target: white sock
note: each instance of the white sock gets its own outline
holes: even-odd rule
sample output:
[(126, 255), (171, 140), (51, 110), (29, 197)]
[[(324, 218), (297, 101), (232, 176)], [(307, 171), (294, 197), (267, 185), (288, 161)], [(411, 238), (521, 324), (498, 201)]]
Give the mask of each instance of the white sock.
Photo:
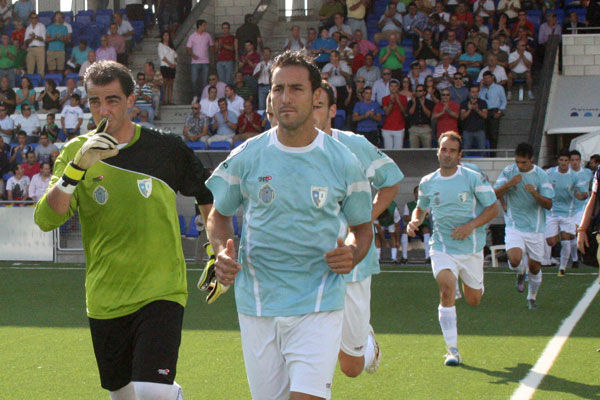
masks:
[(369, 334), (367, 340), (367, 344), (365, 349), (364, 358), (364, 365), (363, 370), (366, 370), (373, 362), (376, 356), (375, 351), (374, 341), (371, 334)]
[(138, 400), (133, 382), (131, 382), (123, 387), (115, 391), (110, 391), (109, 394), (111, 400)]
[(429, 251), (430, 250), (429, 247), (430, 234), (429, 233), (425, 233), (423, 236), (424, 240), (425, 258), (427, 259), (430, 258)]
[(381, 248), (376, 248), (376, 252), (377, 252), (378, 259), (381, 259)]
[(537, 296), (537, 294), (542, 282), (542, 271), (540, 268), (540, 271), (535, 275), (530, 272), (529, 275), (528, 296), (527, 297), (528, 300), (535, 300)]
[(569, 260), (571, 253), (571, 245), (570, 240), (563, 240), (561, 241), (560, 262), (560, 269), (565, 269)]
[(403, 258), (406, 259), (408, 258), (408, 235), (405, 233), (401, 235), (402, 255)]
[(570, 239), (571, 247), (571, 257), (573, 262), (578, 262), (578, 254), (577, 243), (577, 239), (572, 239), (571, 241)]
[(391, 251), (391, 259), (394, 260), (396, 259), (397, 255), (397, 248), (392, 248)]
[(155, 400), (159, 399), (170, 400), (179, 400), (183, 399), (183, 393), (181, 387), (174, 381), (173, 385), (149, 382), (138, 382), (134, 382), (136, 392), (138, 396), (139, 400)]
[(438, 316), (444, 339), (446, 343), (447, 348), (457, 347), (457, 339), (458, 335), (457, 330), (457, 321), (456, 308), (455, 306), (449, 307), (444, 307), (440, 304), (438, 307)]

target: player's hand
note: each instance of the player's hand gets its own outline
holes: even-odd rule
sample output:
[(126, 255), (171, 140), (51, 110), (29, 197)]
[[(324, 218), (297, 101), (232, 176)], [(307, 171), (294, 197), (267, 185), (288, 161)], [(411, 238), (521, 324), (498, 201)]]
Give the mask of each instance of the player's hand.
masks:
[(221, 284), (229, 286), (233, 283), (236, 276), (242, 267), (237, 261), (237, 255), (234, 247), (234, 243), (232, 239), (227, 239), (226, 248), (221, 251), (217, 256), (215, 263), (216, 278)]
[(72, 163), (77, 167), (83, 170), (86, 170), (99, 161), (106, 158), (112, 157), (118, 154), (118, 142), (114, 137), (107, 133), (108, 121), (107, 119), (103, 119), (99, 124), (95, 134), (88, 139), (79, 150)]
[(413, 237), (415, 237), (419, 227), (416, 220), (412, 220), (408, 223), (407, 228), (407, 232), (408, 236)]
[(509, 181), (511, 184), (511, 186), (514, 186), (521, 182), (523, 177), (519, 174), (518, 174), (511, 178), (511, 180)]
[(582, 255), (586, 253), (586, 248), (589, 247), (589, 239), (586, 231), (579, 231), (577, 235), (577, 247), (579, 251), (581, 251)]
[(343, 274), (349, 273), (354, 267), (354, 253), (352, 247), (346, 245), (343, 239), (339, 238), (337, 240), (337, 247), (330, 251), (325, 254), (325, 258), (330, 268), (334, 273)]
[(465, 240), (472, 233), (474, 229), (469, 222), (466, 224), (462, 225), (454, 229), (451, 235), (451, 237), (455, 240)]
[(530, 184), (526, 184), (525, 186), (524, 184), (524, 189), (529, 193), (533, 195), (534, 194), (537, 192), (536, 187), (534, 185)]

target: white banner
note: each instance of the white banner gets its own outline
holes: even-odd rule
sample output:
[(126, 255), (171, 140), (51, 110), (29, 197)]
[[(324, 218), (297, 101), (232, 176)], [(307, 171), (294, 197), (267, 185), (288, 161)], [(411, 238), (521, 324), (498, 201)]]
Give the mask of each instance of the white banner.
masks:
[(600, 78), (596, 76), (591, 76), (587, 77), (583, 76), (555, 76), (552, 78), (557, 80), (552, 92), (548, 108), (548, 113), (547, 134), (588, 133), (600, 129)]
[(53, 232), (43, 232), (34, 222), (33, 216), (35, 208), (30, 206), (28, 207), (0, 207), (0, 261), (53, 261)]

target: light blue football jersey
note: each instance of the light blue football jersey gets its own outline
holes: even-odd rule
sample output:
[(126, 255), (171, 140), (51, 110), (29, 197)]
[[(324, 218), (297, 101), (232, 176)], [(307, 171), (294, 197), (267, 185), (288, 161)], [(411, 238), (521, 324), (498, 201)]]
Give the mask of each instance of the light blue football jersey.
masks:
[(487, 179), (487, 177), (483, 170), (482, 170), (480, 166), (476, 165), (477, 164), (463, 162), (461, 161), (460, 165), (464, 166), (462, 167), (468, 168), (477, 172), (481, 175)]
[(438, 170), (422, 178), (419, 187), (419, 196), (417, 205), (422, 211), (432, 207), (433, 231), (430, 241), (433, 250), (450, 254), (471, 254), (482, 250), (485, 243), (485, 226), (479, 227), (468, 237), (464, 240), (455, 240), (451, 236), (454, 229), (467, 223), (478, 216), (477, 209), (479, 204), (484, 208), (496, 203), (495, 193), (489, 182), (479, 173), (459, 165), (455, 174), (448, 177), (443, 177)]
[(321, 131), (310, 145), (300, 148), (284, 146), (277, 138), (276, 127), (237, 147), (205, 183), (214, 195), (214, 206), (222, 215), (233, 216), (240, 206), (244, 206), (244, 221), (239, 250), (239, 261), (242, 267), (235, 280), (235, 295), (238, 312), (246, 315), (263, 316), (290, 316), (322, 311), (338, 310), (344, 308), (345, 284), (343, 275), (332, 273), (323, 255), (337, 246), (337, 237), (344, 237), (346, 222), (351, 226), (370, 222), (372, 209), (370, 185), (360, 163), (347, 147)]
[(520, 172), (516, 164), (512, 164), (504, 168), (501, 174), (495, 183), (494, 187), (499, 188), (505, 184), (516, 175), (522, 175), (522, 181), (518, 184), (510, 188), (504, 195), (507, 207), (507, 211), (505, 215), (505, 222), (507, 227), (513, 228), (523, 232), (534, 232), (538, 233), (545, 232), (545, 222), (546, 218), (545, 209), (539, 205), (532, 195), (523, 188), (527, 184), (532, 184), (543, 197), (550, 198), (554, 198), (554, 191), (547, 174), (544, 170), (536, 165), (529, 171), (524, 173)]
[[(336, 129), (332, 129), (332, 137), (347, 146), (352, 153), (357, 157), (366, 172), (367, 177), (372, 186), (378, 189), (395, 185), (403, 179), (404, 175), (394, 161), (389, 157), (370, 143), (364, 136), (345, 131), (341, 131)], [(367, 255), (350, 273), (345, 275), (346, 282), (357, 282), (365, 279), (372, 275), (380, 273), (380, 266), (375, 247), (374, 240)]]
[(570, 169), (564, 173), (559, 172), (558, 167), (554, 167), (547, 170), (548, 177), (553, 187), (555, 195), (554, 195), (552, 207), (549, 213), (550, 216), (565, 217), (572, 217), (576, 211), (576, 201), (575, 192), (588, 192), (585, 181), (580, 181), (576, 173), (575, 173)]
[[(589, 192), (590, 186), (592, 181), (594, 177), (594, 172), (587, 168), (582, 168), (578, 171), (572, 171), (576, 174), (581, 186), (586, 188), (586, 192), (590, 193)], [(589, 197), (584, 200), (575, 199), (575, 209), (574, 213), (576, 213), (584, 210), (587, 204)]]

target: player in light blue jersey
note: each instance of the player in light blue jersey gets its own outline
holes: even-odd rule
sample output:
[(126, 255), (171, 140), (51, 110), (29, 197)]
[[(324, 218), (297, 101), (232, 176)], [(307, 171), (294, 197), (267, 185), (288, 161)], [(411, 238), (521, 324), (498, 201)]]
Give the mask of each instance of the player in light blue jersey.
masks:
[[(381, 356), (381, 352), (370, 323), (371, 275), (380, 273), (378, 257), (374, 244), (372, 243), (368, 254), (345, 278), (347, 284), (341, 345), (338, 357), (341, 369), (348, 377), (356, 377), (364, 370), (371, 373), (375, 372), (378, 368)], [(361, 163), (371, 184), (378, 192), (373, 200), (371, 220), (373, 221), (391, 204), (399, 189), (399, 183), (403, 178), (403, 174), (393, 160), (371, 144), (364, 136), (331, 128), (331, 120), (335, 115), (337, 110), (334, 92), (332, 86), (324, 81), (321, 85), (318, 97), (314, 104), (313, 111), (316, 126), (342, 143), (356, 156)]]
[[(301, 53), (287, 51), (275, 59), (272, 69), (271, 102), (279, 125), (239, 146), (215, 171), (206, 183), (214, 196), (214, 207), (209, 217), (207, 231), (216, 254), (215, 271), (218, 281), (226, 286), (235, 283), (235, 295), (247, 375), (253, 399), (303, 399), (330, 398), (332, 381), (340, 346), (346, 285), (344, 278), (368, 253), (372, 241), (370, 185), (360, 163), (347, 147), (316, 128), (314, 124), (313, 105), (321, 81), (319, 69)], [(239, 263), (233, 244), (231, 218), (240, 206), (244, 206), (245, 218), (241, 236)]]
[(496, 194), (499, 199), (503, 198), (507, 207), (505, 217), (505, 240), (510, 270), (517, 270), (517, 291), (524, 292), (525, 268), (529, 267), (529, 282), (527, 300), (529, 309), (537, 308), (536, 298), (542, 281), (541, 261), (543, 261), (545, 241), (544, 235), (546, 215), (545, 211), (551, 208), (554, 191), (545, 171), (533, 163), (533, 147), (527, 143), (520, 143), (515, 149), (515, 164), (505, 167), (494, 186)]
[[(571, 169), (577, 176), (584, 186), (587, 186), (588, 190), (588, 197), (589, 195), (589, 190), (595, 173), (589, 168), (582, 167), (581, 158), (581, 153), (575, 149), (570, 152), (570, 165)], [(583, 217), (584, 210), (587, 203), (588, 199), (583, 200), (575, 199), (575, 213), (573, 219), (574, 224), (578, 227)], [(570, 241), (571, 245), (571, 252), (572, 268), (578, 268), (578, 260), (577, 241), (576, 238)]]
[(565, 272), (571, 253), (571, 240), (576, 238), (576, 224), (573, 218), (576, 211), (576, 200), (585, 200), (588, 196), (588, 187), (583, 179), (580, 181), (576, 173), (570, 170), (570, 154), (568, 150), (562, 150), (559, 155), (557, 166), (549, 169), (547, 173), (555, 193), (552, 206), (546, 220), (546, 230), (545, 234), (548, 246), (552, 247), (560, 241), (561, 245), (560, 258), (558, 273), (559, 277), (564, 276)]
[[(427, 213), (430, 206), (433, 219), (433, 233), (431, 237), (431, 254), (432, 268), (440, 290), (440, 304), (438, 308), (439, 321), (448, 351), (444, 365), (455, 366), (462, 362), (457, 346), (458, 340), (455, 300), (457, 280), (462, 279), (464, 296), (468, 304), (475, 306), (480, 303), (484, 288), (483, 277), (483, 247), (485, 243), (485, 225), (495, 217), (499, 212), (494, 191), (490, 184), (481, 174), (459, 165), (462, 154), (462, 140), (458, 134), (450, 131), (442, 134), (439, 139), (438, 159), (441, 167), (436, 171), (422, 178), (419, 187), (419, 195), (418, 202), (407, 228), (407, 233), (411, 236), (415, 236)], [(481, 214), (476, 212), (478, 205), (483, 207)]]

